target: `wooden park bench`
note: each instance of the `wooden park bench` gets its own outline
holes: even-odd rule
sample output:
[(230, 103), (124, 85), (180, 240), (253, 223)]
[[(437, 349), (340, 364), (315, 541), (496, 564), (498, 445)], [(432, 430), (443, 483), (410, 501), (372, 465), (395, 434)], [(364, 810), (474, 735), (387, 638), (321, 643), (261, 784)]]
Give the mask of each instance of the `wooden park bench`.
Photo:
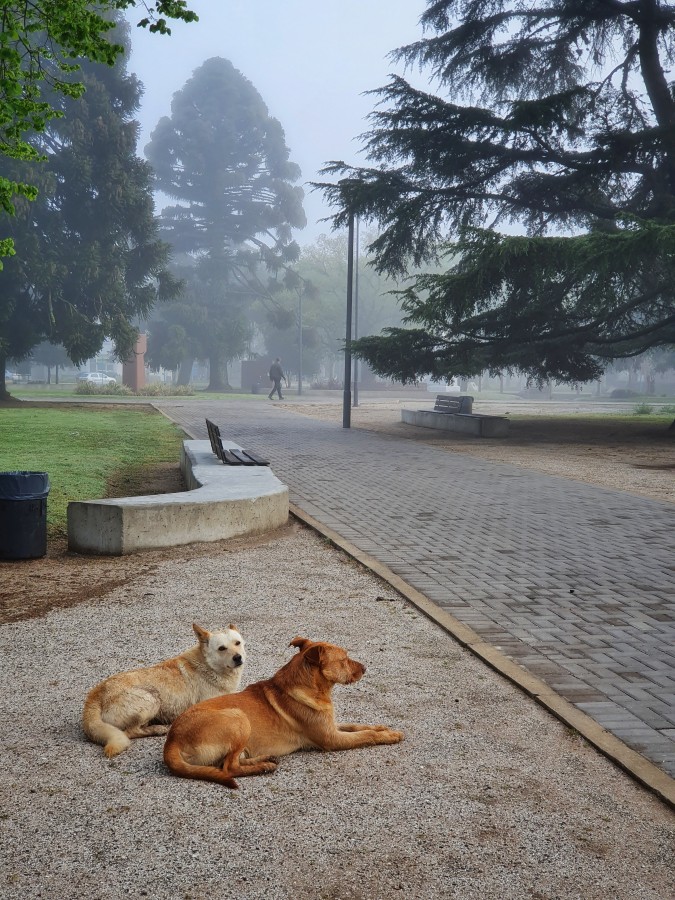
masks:
[(225, 465), (265, 466), (269, 466), (269, 461), (262, 459), (250, 451), (246, 451), (240, 448), (234, 447), (224, 447), (221, 436), (219, 427), (209, 419), (206, 419), (207, 430), (212, 450), (218, 459)]

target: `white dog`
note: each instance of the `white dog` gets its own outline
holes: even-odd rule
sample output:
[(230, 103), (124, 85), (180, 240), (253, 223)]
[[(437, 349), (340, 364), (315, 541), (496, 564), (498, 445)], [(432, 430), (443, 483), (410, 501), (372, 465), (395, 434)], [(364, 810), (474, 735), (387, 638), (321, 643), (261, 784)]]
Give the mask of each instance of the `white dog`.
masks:
[(246, 656), (243, 638), (234, 625), (230, 624), (227, 630), (210, 632), (193, 623), (199, 644), (178, 656), (153, 666), (114, 675), (106, 679), (91, 690), (85, 701), (82, 721), (84, 732), (90, 740), (103, 745), (106, 756), (112, 758), (127, 749), (132, 738), (166, 734), (170, 725), (176, 717), (197, 702), (238, 690)]

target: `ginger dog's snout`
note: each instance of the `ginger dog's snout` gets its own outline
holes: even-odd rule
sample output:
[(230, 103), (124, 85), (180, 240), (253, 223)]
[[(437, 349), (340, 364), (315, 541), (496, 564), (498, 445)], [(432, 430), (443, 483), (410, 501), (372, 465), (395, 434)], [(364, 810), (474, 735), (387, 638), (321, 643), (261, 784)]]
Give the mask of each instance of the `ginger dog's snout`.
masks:
[(352, 674), (355, 681), (361, 680), (366, 671), (366, 666), (359, 662), (353, 661), (353, 667)]

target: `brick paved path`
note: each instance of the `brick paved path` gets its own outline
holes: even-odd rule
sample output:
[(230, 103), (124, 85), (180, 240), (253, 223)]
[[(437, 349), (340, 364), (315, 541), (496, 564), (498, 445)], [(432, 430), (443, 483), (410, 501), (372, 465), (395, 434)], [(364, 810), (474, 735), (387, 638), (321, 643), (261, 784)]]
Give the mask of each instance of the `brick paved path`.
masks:
[(675, 777), (675, 508), (671, 505), (441, 450), (411, 441), (323, 422), (267, 404), (233, 401), (195, 404), (160, 403), (165, 412), (197, 438), (206, 439), (205, 415), (217, 422), (225, 436), (271, 459), (274, 473), (289, 486), (291, 502), (387, 566), (406, 581), (500, 649), (638, 752)]

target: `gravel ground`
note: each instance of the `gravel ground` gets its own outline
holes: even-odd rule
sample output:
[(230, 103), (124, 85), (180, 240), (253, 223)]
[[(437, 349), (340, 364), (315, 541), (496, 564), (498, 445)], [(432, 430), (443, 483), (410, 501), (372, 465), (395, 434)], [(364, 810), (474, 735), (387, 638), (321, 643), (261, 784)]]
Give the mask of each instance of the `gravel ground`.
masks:
[[(208, 552), (166, 561), (96, 600), (0, 627), (5, 688), (0, 703), (2, 757), (0, 835), (0, 898), (239, 898), (243, 900), (431, 898), (578, 898), (582, 900), (661, 900), (675, 896), (675, 815), (577, 736), (469, 654), (380, 581), (310, 531), (293, 524), (260, 542), (214, 545)], [(249, 656), (243, 684), (268, 676), (290, 657), (289, 641), (297, 635), (340, 643), (369, 668), (357, 685), (335, 689), (339, 718), (388, 724), (406, 732), (403, 744), (339, 753), (299, 753), (283, 759), (276, 774), (241, 780), (239, 791), (171, 778), (162, 765), (162, 738), (133, 741), (131, 749), (111, 762), (81, 735), (79, 719), (86, 691), (106, 675), (171, 656), (190, 645), (192, 620), (209, 627), (235, 622), (247, 640)]]

